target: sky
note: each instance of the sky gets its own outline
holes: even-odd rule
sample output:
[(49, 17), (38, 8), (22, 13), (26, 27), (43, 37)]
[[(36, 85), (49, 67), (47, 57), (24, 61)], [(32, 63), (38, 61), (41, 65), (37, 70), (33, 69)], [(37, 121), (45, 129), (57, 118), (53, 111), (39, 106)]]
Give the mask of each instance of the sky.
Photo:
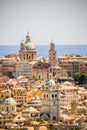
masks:
[(45, 45), (45, 44), (49, 45), (52, 39), (53, 41), (54, 39), (55, 44), (59, 45), (64, 44), (70, 44), (68, 45), (74, 44), (78, 44), (76, 45), (83, 44), (87, 44), (87, 0), (0, 0), (0, 45), (19, 45), (23, 39), (24, 40), (25, 40), (27, 33), (28, 32), (29, 32), (31, 39), (32, 43), (36, 45)]

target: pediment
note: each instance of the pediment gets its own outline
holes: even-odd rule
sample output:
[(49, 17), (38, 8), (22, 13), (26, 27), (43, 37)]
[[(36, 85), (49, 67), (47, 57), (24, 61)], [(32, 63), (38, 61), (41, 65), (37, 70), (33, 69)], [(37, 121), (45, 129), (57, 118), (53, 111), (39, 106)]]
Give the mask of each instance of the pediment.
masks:
[(34, 65), (33, 63), (33, 69), (48, 69), (48, 67), (46, 63), (39, 61), (37, 61), (37, 63), (36, 61)]

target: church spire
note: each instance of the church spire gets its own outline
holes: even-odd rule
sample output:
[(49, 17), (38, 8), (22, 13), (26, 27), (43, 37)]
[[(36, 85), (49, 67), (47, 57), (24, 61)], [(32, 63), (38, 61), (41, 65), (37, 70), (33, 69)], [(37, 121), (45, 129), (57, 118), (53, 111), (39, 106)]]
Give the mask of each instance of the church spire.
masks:
[(30, 41), (30, 38), (29, 31), (26, 36), (26, 42)]

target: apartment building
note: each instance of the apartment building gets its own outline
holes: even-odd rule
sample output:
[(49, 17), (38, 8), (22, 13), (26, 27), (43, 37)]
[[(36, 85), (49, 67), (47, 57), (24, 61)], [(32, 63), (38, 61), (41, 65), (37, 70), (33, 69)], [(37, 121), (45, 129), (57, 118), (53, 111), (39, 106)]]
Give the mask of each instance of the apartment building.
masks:
[(67, 71), (69, 75), (69, 76), (73, 77), (75, 73), (85, 71), (87, 72), (87, 57), (86, 56), (82, 56), (73, 54), (71, 55), (66, 55), (59, 58), (58, 57), (58, 62), (59, 66), (65, 69), (66, 71), (67, 69)]
[(30, 80), (32, 77), (32, 70), (33, 68), (31, 63), (27, 61), (23, 61), (25, 60), (19, 62), (18, 71), (18, 76), (22, 75), (23, 76), (28, 77)]
[(71, 82), (65, 81), (67, 82), (65, 82), (61, 84), (59, 84), (60, 100), (60, 106), (62, 107), (66, 107), (71, 109), (71, 103), (74, 101), (78, 101), (78, 87), (76, 86)]

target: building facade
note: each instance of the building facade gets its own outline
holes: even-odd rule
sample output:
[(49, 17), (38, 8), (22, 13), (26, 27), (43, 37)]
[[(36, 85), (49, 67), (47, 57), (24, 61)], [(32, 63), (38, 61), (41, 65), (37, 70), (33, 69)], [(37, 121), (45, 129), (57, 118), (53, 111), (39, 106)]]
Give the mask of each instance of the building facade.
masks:
[(71, 109), (71, 103), (74, 101), (78, 101), (78, 87), (73, 84), (73, 83), (67, 81), (61, 84), (59, 84), (60, 98), (60, 105), (61, 107), (65, 107), (65, 105), (67, 109)]
[(23, 105), (21, 104), (26, 103), (27, 97), (27, 89), (23, 87), (19, 86), (14, 86), (12, 91), (12, 95), (16, 101), (17, 103), (17, 105)]
[(32, 79), (32, 73), (33, 69), (32, 71), (33, 68), (31, 63), (26, 60), (21, 60), (23, 61), (19, 61), (18, 70), (18, 76), (23, 75), (21, 76), (29, 77), (27, 78)]
[(29, 32), (26, 37), (26, 41), (24, 43), (23, 40), (20, 46), (19, 56), (21, 60), (26, 60), (31, 61), (35, 59), (36, 59), (36, 54), (37, 52), (35, 47), (33, 43), (32, 43), (30, 39)]
[(13, 58), (3, 58), (2, 60), (1, 58), (0, 65), (1, 74), (0, 72), (1, 76), (4, 75), (5, 75), (11, 78), (16, 77), (16, 66), (17, 60)]
[(45, 115), (49, 117), (47, 118), (54, 122), (57, 122), (59, 118), (59, 100), (58, 91), (58, 87), (55, 83), (55, 81), (51, 79), (51, 76), (50, 78), (46, 83), (46, 84), (42, 86), (42, 112), (43, 114), (42, 115), (46, 114)]
[(73, 77), (75, 73), (76, 74), (78, 72), (84, 72), (82, 71), (87, 72), (87, 57), (86, 56), (82, 56), (73, 54), (71, 55), (66, 55), (59, 58), (58, 59), (58, 65), (64, 69), (67, 70), (67, 71), (69, 75), (69, 76)]
[(48, 79), (49, 71), (49, 64), (46, 63), (39, 60), (35, 60), (37, 61), (32, 61), (31, 63), (33, 67), (32, 77), (36, 77), (36, 79), (46, 79), (44, 80)]

